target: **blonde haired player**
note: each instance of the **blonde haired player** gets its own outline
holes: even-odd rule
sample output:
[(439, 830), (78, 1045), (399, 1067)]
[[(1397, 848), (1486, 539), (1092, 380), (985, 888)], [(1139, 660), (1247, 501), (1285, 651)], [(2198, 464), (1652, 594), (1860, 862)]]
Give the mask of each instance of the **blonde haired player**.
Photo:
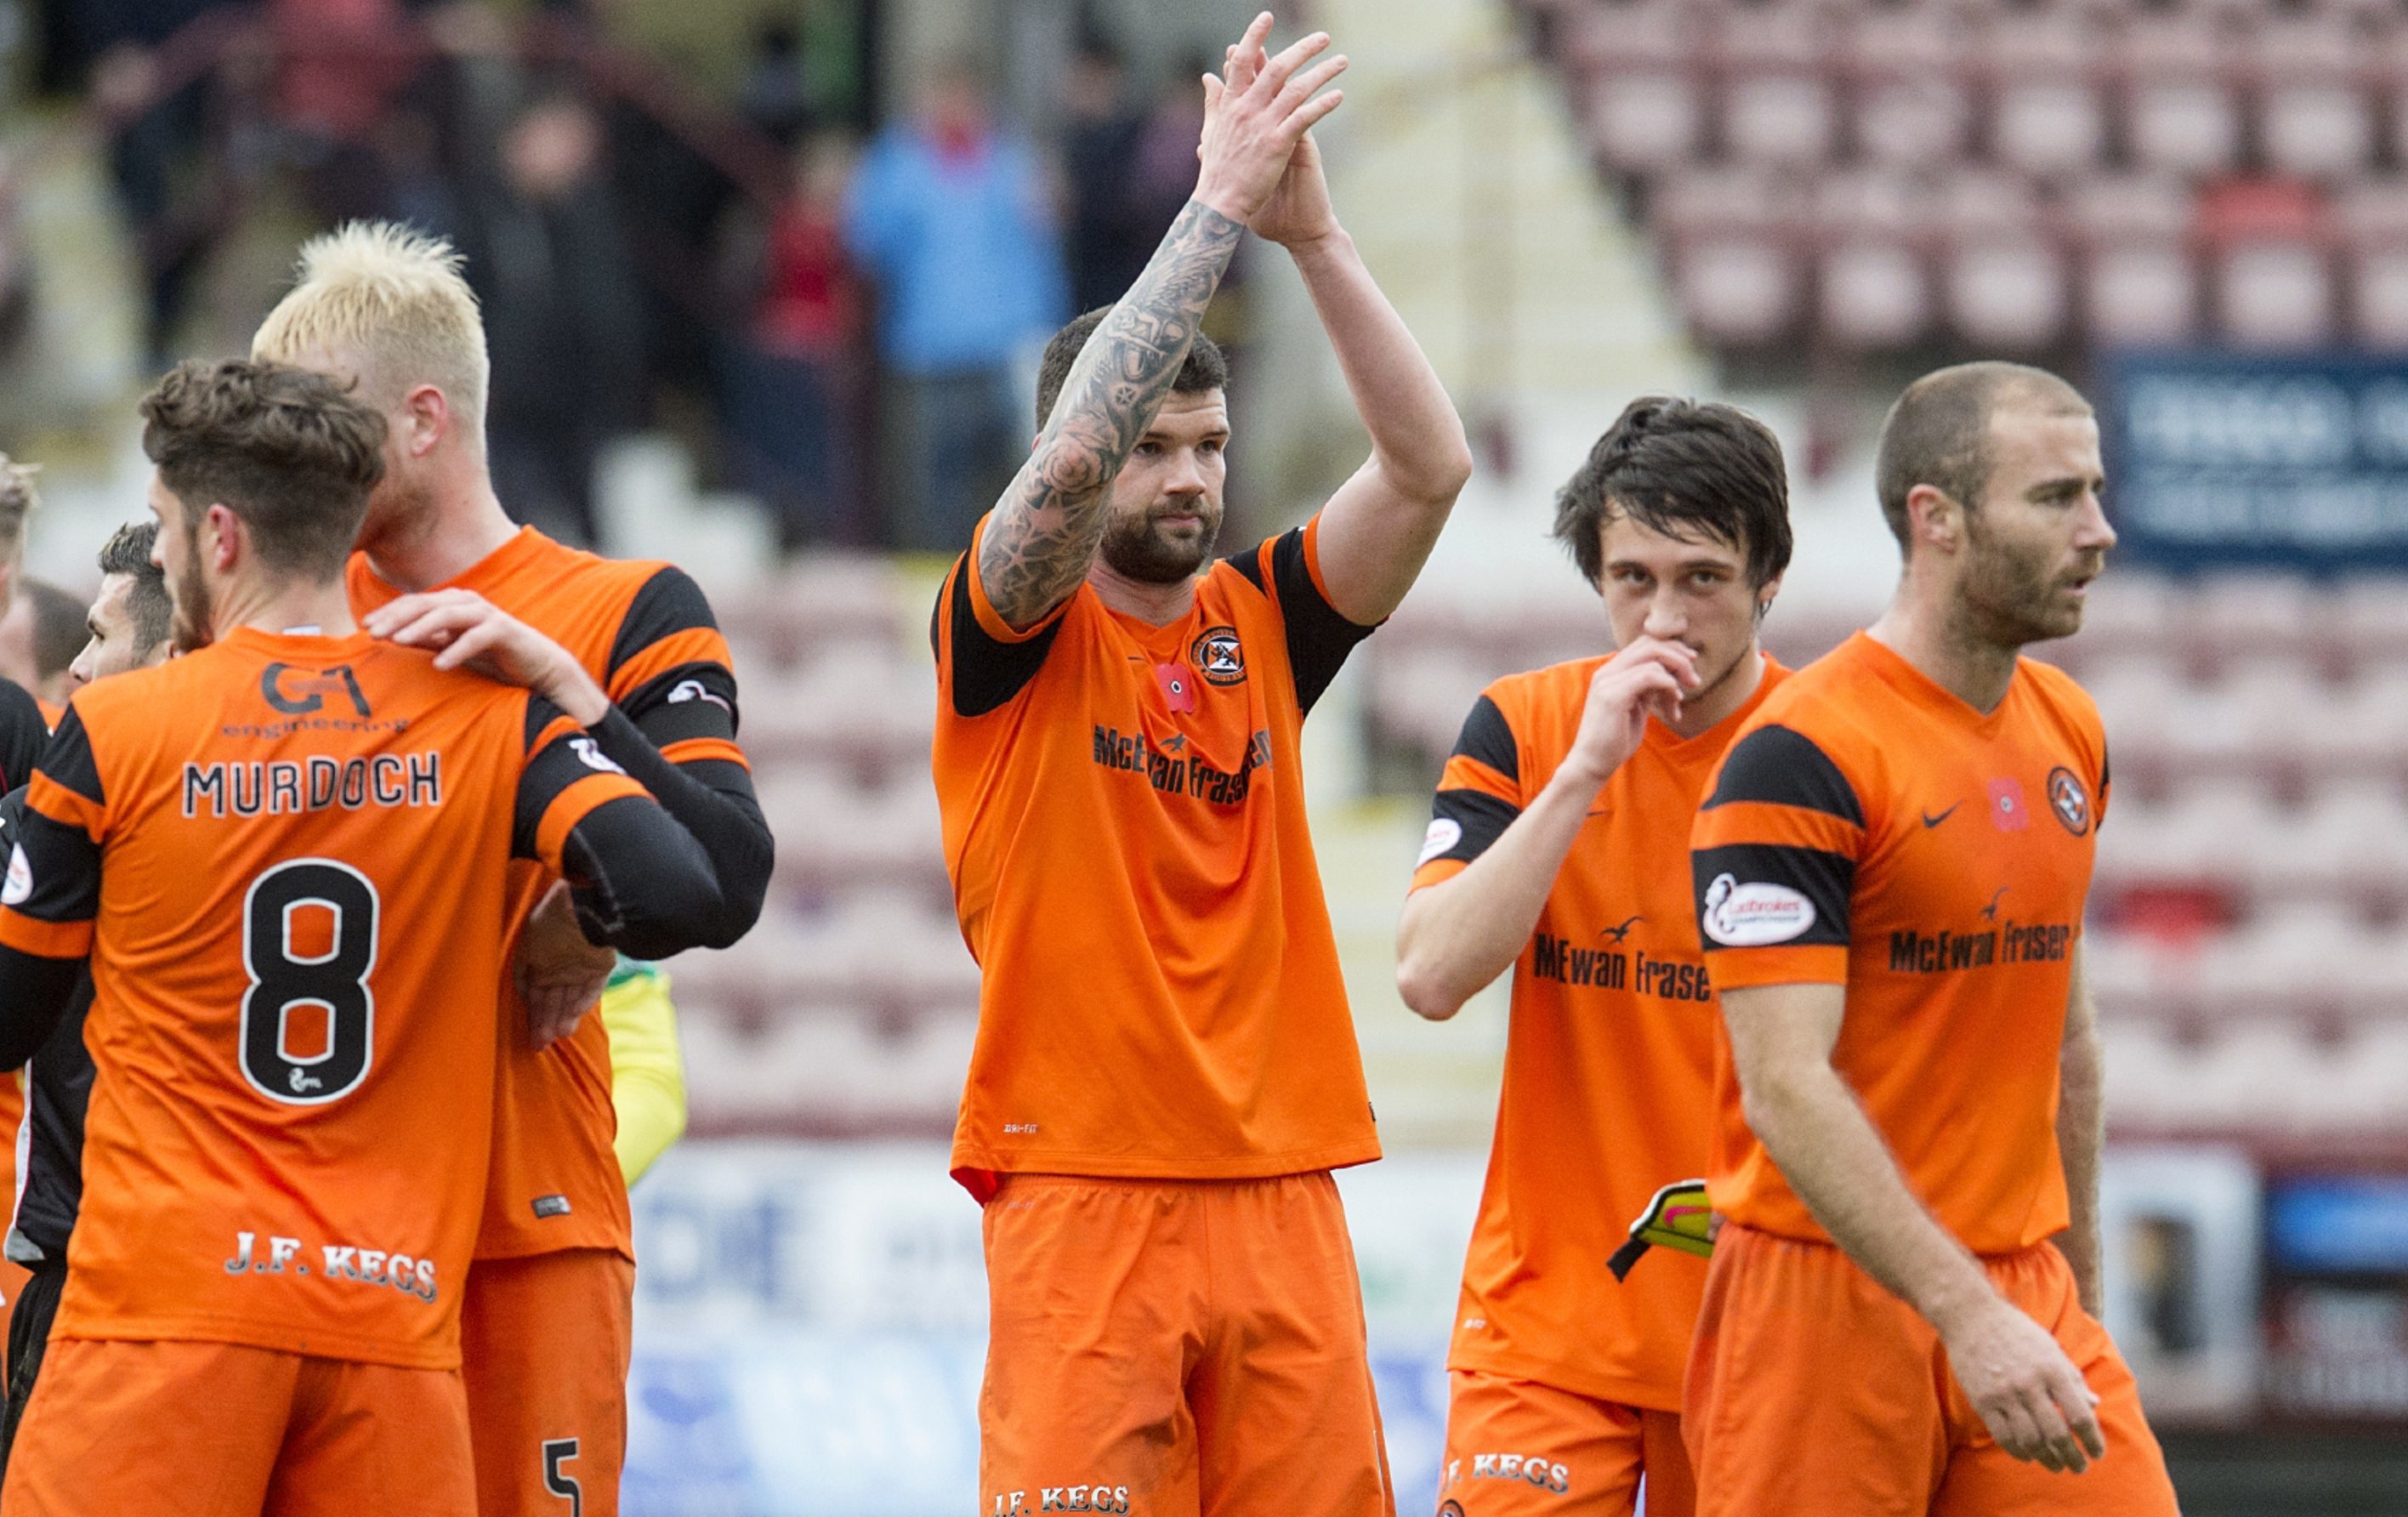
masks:
[[(352, 223), (303, 248), (299, 281), (262, 323), (253, 351), (347, 378), (389, 421), (385, 478), (371, 501), (348, 576), (353, 604), (373, 632), (466, 640), (514, 639), (533, 631), (565, 647), (616, 703), (602, 747), (686, 823), (712, 858), (723, 894), (748, 930), (766, 894), (772, 849), (736, 737), (737, 691), (725, 644), (698, 587), (673, 565), (604, 560), (513, 523), (490, 481), (483, 429), (491, 369), (480, 314), (457, 252), (442, 241), (390, 223)], [(614, 966), (586, 946), (554, 882), (522, 869), (511, 905), (525, 920), (511, 992), (526, 1004), (505, 1023), (491, 1184), (465, 1305), (463, 1348), (482, 1517), (558, 1512), (568, 1499), (592, 1517), (616, 1512), (631, 1335), (633, 1257), (625, 1184), (682, 1126), (683, 1100), (661, 1095), (676, 1080), (669, 1005), (657, 980), (638, 976), (609, 995), (634, 1020), (579, 1018)], [(624, 1133), (613, 1084), (631, 1097)]]

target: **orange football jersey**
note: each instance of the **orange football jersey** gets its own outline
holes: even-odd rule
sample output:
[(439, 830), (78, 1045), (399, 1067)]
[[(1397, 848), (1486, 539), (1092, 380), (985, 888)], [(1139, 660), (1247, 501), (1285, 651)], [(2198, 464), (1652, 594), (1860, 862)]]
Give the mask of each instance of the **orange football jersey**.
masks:
[[(1688, 831), (1710, 773), (1741, 724), (1787, 672), (1768, 659), (1759, 688), (1741, 710), (1690, 739), (1651, 719), (1641, 745), (1600, 789), (1514, 968), (1503, 1085), (1486, 1183), (1466, 1265), (1449, 1367), (1515, 1377), (1630, 1406), (1676, 1410), (1706, 1261), (1659, 1249), (1621, 1282), (1605, 1267), (1660, 1186), (1705, 1172), (1713, 1124), (1714, 1010), (1688, 892)], [(1415, 889), (1454, 877), (1487, 850), (1557, 772), (1575, 738), (1599, 656), (1509, 677), (1490, 686), (1474, 708), (1441, 777)]]
[(1316, 527), (1309, 525), (1211, 565), (1185, 617), (1159, 628), (1111, 611), (1087, 584), (1036, 627), (1015, 632), (995, 609), (978, 578), (976, 544), (949, 575), (931, 624), (941, 686), (933, 763), (961, 929), (982, 971), (980, 1022), (952, 1155), (954, 1174), (983, 1201), (1002, 1171), (1175, 1179), (1264, 1178), (1366, 1162), (1379, 1148), (1306, 819), (1297, 749), (1303, 718), (1355, 642), (1369, 634), (1329, 607), (1315, 567)]
[(197, 1339), (413, 1367), (456, 1367), (458, 1307), (485, 1188), (509, 860), (524, 855), (556, 868), (566, 837), (588, 812), (642, 788), (592, 754), (574, 722), (523, 691), (434, 668), (430, 655), (367, 638), (280, 636), (245, 628), (190, 656), (80, 691), (36, 775), (0, 909), (0, 943), (54, 959), (90, 954), (95, 997), (84, 1031), (97, 1070), (85, 1131), (86, 1194), (55, 1333), (67, 1338)]
[[(491, 1190), (478, 1245), (477, 1257), (512, 1257), (574, 1248), (606, 1248), (634, 1258), (627, 1197), (613, 1147), (616, 1132), (608, 1035), (600, 1016), (588, 1014), (573, 1033), (538, 1052), (529, 1046), (524, 1004), (506, 973)], [(440, 588), (470, 590), (563, 645), (633, 720), (661, 702), (681, 702), (700, 712), (713, 703), (732, 715), (735, 694), (729, 651), (698, 589), (681, 571), (663, 563), (610, 560), (561, 544), (528, 527)], [(551, 869), (523, 862), (513, 866), (506, 912), (513, 932), (554, 882)], [(364, 615), (404, 594), (377, 577), (364, 553), (352, 555), (347, 582), (354, 613)], [(661, 751), (670, 763), (746, 762), (734, 741), (714, 734), (664, 743)]]
[[(1762, 704), (1731, 746), (1694, 826), (1692, 883), (1715, 987), (1842, 983), (1847, 1005), (1833, 1060), (1925, 1206), (1970, 1250), (1994, 1255), (2035, 1244), (2068, 1226), (2068, 1195), (2054, 1126), (2071, 976), (2110, 780), (2103, 732), (2095, 706), (2071, 677), (2045, 664), (2021, 659), (2001, 704), (1983, 714), (1862, 632), (1793, 677)], [(1743, 1122), (1726, 1039), (1717, 1080), (1721, 1115), (1710, 1191), (1718, 1212), (1760, 1231), (1828, 1241)]]

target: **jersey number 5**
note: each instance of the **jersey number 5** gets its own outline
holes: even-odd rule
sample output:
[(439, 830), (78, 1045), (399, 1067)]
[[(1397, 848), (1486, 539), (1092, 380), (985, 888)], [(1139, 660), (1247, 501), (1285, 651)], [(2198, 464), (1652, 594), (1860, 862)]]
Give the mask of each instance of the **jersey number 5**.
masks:
[[(251, 982), (241, 1005), (240, 1062), (248, 1082), (269, 1098), (291, 1105), (316, 1105), (337, 1100), (359, 1086), (372, 1062), (374, 998), (366, 980), (377, 961), (379, 898), (372, 882), (351, 866), (327, 859), (291, 860), (264, 871), (246, 893), (243, 961)], [(320, 1047), (302, 1054), (294, 1052), (294, 1009), (316, 1008), (323, 1014), (324, 1034)], [(296, 942), (296, 926), (308, 922), (307, 942)]]

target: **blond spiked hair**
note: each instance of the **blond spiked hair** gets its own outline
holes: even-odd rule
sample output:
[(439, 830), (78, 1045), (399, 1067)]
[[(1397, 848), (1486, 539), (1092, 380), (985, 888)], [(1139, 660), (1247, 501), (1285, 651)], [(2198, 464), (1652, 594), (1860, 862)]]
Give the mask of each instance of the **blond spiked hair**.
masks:
[[(40, 503), (34, 480), (40, 465), (17, 462), (5, 453), (0, 453), (0, 565), (14, 565), (22, 561), (26, 537), (26, 517)], [(0, 605), (5, 605), (7, 597), (5, 589), (0, 589)]]
[(440, 238), (389, 222), (354, 222), (306, 242), (299, 254), (296, 283), (265, 318), (253, 339), (253, 358), (308, 364), (329, 354), (357, 364), (361, 396), (381, 408), (395, 407), (413, 388), (429, 383), (442, 390), (466, 437), (481, 442), (491, 365), (477, 300), (462, 274), (463, 255)]

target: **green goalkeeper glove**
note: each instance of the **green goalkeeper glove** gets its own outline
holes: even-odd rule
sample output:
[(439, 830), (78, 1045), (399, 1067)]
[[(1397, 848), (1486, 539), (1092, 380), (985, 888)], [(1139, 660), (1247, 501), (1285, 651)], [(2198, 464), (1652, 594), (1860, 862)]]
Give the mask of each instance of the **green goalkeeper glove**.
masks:
[(1630, 1224), (1627, 1240), (1607, 1262), (1617, 1281), (1625, 1280), (1634, 1265), (1651, 1247), (1660, 1245), (1701, 1257), (1710, 1256), (1713, 1249), (1713, 1215), (1704, 1180), (1688, 1180), (1665, 1185), (1656, 1192), (1641, 1216)]

